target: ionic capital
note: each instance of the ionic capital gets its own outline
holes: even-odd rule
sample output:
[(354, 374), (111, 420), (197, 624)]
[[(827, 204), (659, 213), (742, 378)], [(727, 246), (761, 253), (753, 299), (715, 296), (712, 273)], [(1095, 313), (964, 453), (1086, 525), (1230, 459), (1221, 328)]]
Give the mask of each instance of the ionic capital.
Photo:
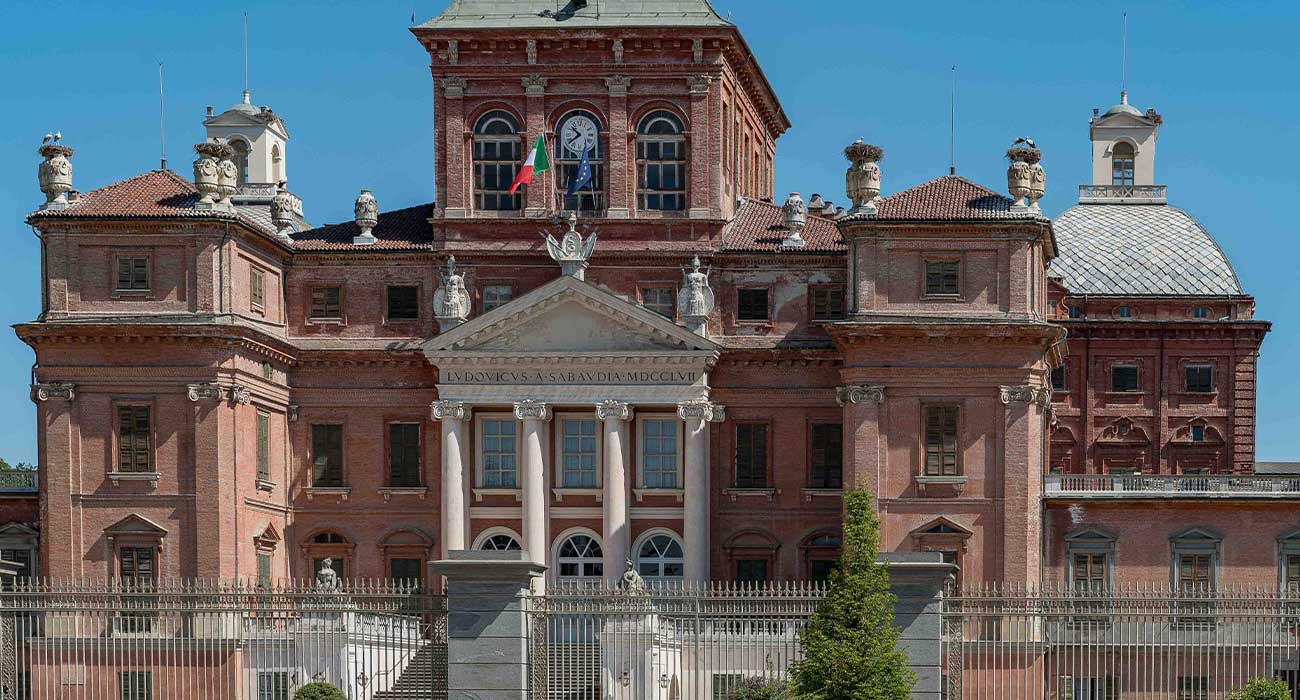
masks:
[(1002, 404), (1007, 405), (1014, 403), (1023, 403), (1027, 404), (1040, 403), (1042, 398), (1046, 396), (1046, 392), (1030, 385), (1004, 385), (999, 387), (999, 397)]
[(30, 397), (33, 402), (43, 402), (52, 399), (63, 399), (71, 402), (75, 397), (75, 384), (68, 382), (50, 382), (46, 383), (33, 383), (30, 388)]
[(696, 399), (678, 403), (678, 415), (683, 420), (701, 420), (707, 422), (721, 422), (725, 420), (725, 406), (713, 403), (706, 399)]
[(868, 402), (883, 403), (885, 387), (881, 385), (851, 385), (836, 388), (836, 400), (839, 405), (856, 404)]
[(598, 418), (603, 421), (611, 420), (626, 421), (631, 419), (632, 415), (632, 410), (631, 405), (626, 402), (615, 400), (607, 400), (596, 403), (596, 413)]
[(515, 416), (519, 420), (535, 420), (546, 421), (550, 419), (551, 413), (549, 405), (543, 402), (529, 399), (525, 399), (514, 404), (513, 408)]
[(463, 97), (467, 82), (464, 77), (450, 76), (442, 80), (445, 96), (449, 98), (459, 98)]
[(431, 416), (432, 420), (439, 421), (447, 419), (456, 420), (463, 420), (468, 417), (469, 409), (463, 402), (454, 400), (436, 400), (431, 403)]
[(525, 90), (525, 95), (543, 95), (548, 81), (548, 78), (538, 75), (529, 75), (521, 78), (521, 83)]
[(230, 400), (232, 404), (245, 405), (249, 405), (252, 400), (251, 390), (247, 387), (239, 386), (235, 386), (230, 389)]
[(187, 393), (188, 399), (192, 402), (198, 402), (204, 400), (210, 400), (219, 401), (223, 399), (225, 395), (224, 389), (215, 383), (198, 383), (187, 385)]

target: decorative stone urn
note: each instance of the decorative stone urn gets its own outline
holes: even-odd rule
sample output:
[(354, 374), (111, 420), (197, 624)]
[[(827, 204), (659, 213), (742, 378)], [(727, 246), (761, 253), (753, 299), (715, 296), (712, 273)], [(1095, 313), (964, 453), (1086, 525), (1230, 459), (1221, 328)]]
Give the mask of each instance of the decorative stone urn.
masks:
[(1042, 211), (1037, 203), (1045, 195), (1045, 171), (1040, 162), (1034, 162), (1030, 168), (1029, 203), (1031, 208), (1036, 212)]
[(353, 238), (353, 245), (372, 245), (378, 241), (371, 231), (378, 224), (378, 208), (377, 201), (370, 191), (363, 189), (355, 201), (354, 208), (354, 220), (361, 230), (361, 234)]
[(881, 170), (877, 162), (883, 158), (883, 150), (877, 146), (865, 143), (862, 139), (858, 139), (843, 150), (845, 155), (851, 164), (846, 172), (846, 193), (852, 204), (848, 214), (860, 213), (875, 214), (875, 202), (880, 198), (881, 186)]
[(41, 146), (38, 151), (45, 159), (38, 165), (38, 178), (41, 191), (46, 197), (46, 202), (42, 205), (41, 209), (65, 209), (68, 205), (67, 193), (72, 190), (72, 167), (69, 158), (75, 153), (71, 147), (50, 143)]
[(227, 145), (227, 152), (218, 163), (218, 186), (221, 196), (220, 205), (228, 209), (233, 207), (231, 198), (238, 188), (238, 168), (233, 160), (234, 150)]
[(1020, 140), (1007, 151), (1007, 157), (1010, 163), (1007, 173), (1008, 183), (1008, 191), (1014, 199), (1012, 206), (1012, 211), (1025, 211), (1029, 209), (1028, 199), (1032, 193), (1032, 170), (1041, 158), (1041, 152), (1035, 147), (1029, 144), (1028, 140)]
[(807, 207), (799, 192), (791, 192), (782, 206), (784, 227), (788, 234), (786, 239), (782, 242), (781, 246), (802, 247), (807, 244), (801, 237), (801, 233), (806, 224), (807, 214)]
[(285, 188), (283, 183), (279, 183), (275, 194), (270, 203), (270, 211), (273, 223), (277, 230), (277, 237), (286, 242), (292, 242), (288, 230), (293, 226), (294, 220), (293, 214), (294, 206), (293, 198)]
[(193, 164), (194, 184), (200, 195), (199, 208), (210, 208), (224, 198), (220, 179), (220, 162), (233, 156), (233, 148), (214, 139), (193, 145), (198, 156)]

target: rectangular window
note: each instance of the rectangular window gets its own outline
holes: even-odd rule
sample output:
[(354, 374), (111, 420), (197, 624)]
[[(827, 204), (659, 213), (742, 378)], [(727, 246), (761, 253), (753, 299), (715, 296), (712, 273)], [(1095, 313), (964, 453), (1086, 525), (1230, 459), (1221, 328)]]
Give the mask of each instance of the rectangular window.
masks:
[(935, 295), (954, 296), (959, 294), (959, 263), (955, 261), (928, 261), (926, 265), (926, 295)]
[(845, 296), (843, 288), (833, 287), (815, 287), (811, 289), (812, 301), (812, 320), (819, 321), (842, 319), (845, 311)]
[(1178, 679), (1178, 687), (1176, 700), (1208, 700), (1208, 678), (1204, 676), (1180, 676)]
[(735, 488), (767, 488), (767, 441), (768, 425), (760, 423), (744, 423), (736, 425)]
[(270, 428), (269, 424), (270, 418), (269, 414), (260, 411), (256, 414), (257, 446), (257, 480), (270, 481), (269, 460), (270, 451), (269, 438)]
[(736, 582), (742, 584), (757, 585), (768, 581), (768, 561), (764, 559), (738, 559), (736, 563)]
[(310, 319), (341, 319), (341, 288), (337, 286), (327, 286), (325, 287), (317, 287), (312, 289), (312, 300), (310, 314)]
[(673, 319), (675, 315), (675, 298), (676, 290), (670, 287), (641, 288), (642, 305), (668, 319)]
[(122, 472), (151, 472), (151, 411), (149, 407), (139, 406), (119, 406), (118, 411), (119, 427), (118, 470)]
[(388, 425), (389, 433), (389, 471), (390, 485), (396, 487), (417, 487), (421, 485), (421, 425), (414, 423), (392, 423)]
[(1212, 589), (1212, 554), (1179, 554), (1178, 559), (1178, 578), (1179, 590), (1185, 592), (1199, 591), (1204, 592)]
[(810, 464), (809, 487), (814, 488), (837, 489), (842, 487), (842, 469), (843, 459), (842, 436), (842, 424), (813, 424), (810, 430)]
[(119, 678), (120, 700), (152, 700), (152, 675), (150, 671), (119, 671)]
[(838, 565), (838, 561), (833, 559), (814, 559), (809, 562), (809, 580), (814, 582), (823, 583), (829, 582), (832, 573)]
[(1102, 553), (1074, 553), (1072, 560), (1072, 572), (1071, 581), (1074, 586), (1088, 590), (1105, 590), (1108, 586), (1108, 579), (1107, 556)]
[(1201, 425), (1193, 425), (1191, 428), (1191, 440), (1194, 442), (1204, 442), (1205, 436), (1205, 426)]
[(419, 287), (412, 285), (394, 285), (387, 287), (387, 319), (391, 321), (414, 320), (419, 319)]
[(1135, 365), (1114, 365), (1111, 369), (1111, 392), (1139, 392), (1139, 378), (1138, 367)]
[(343, 426), (335, 424), (312, 425), (313, 487), (343, 487)]
[(390, 579), (402, 585), (418, 587), (422, 581), (423, 561), (417, 558), (394, 558), (389, 560), (389, 567)]
[(517, 422), (512, 417), (507, 419), (499, 418), (482, 418), (480, 425), (480, 454), (482, 474), (482, 486), (488, 488), (517, 488)]
[(264, 552), (256, 553), (257, 581), (259, 586), (264, 588), (270, 585), (272, 581), (272, 575), (271, 571), (272, 565), (272, 555)]
[(509, 285), (488, 285), (483, 288), (483, 312), (485, 313), (505, 304), (511, 300), (513, 296), (513, 288)]
[(930, 476), (956, 476), (960, 474), (957, 443), (959, 409), (954, 406), (931, 406), (926, 408), (925, 445), (925, 475)]
[(742, 689), (745, 676), (742, 674), (722, 674), (716, 673), (712, 675), (712, 700), (728, 700), (733, 696), (733, 692)]
[(1288, 592), (1293, 596), (1300, 592), (1300, 554), (1289, 554), (1285, 556), (1283, 576), (1283, 590)]
[(142, 582), (151, 582), (155, 580), (157, 575), (156, 566), (156, 550), (152, 547), (121, 547), (119, 551), (119, 573), (120, 577), (129, 581)]
[(1111, 677), (1102, 678), (1086, 677), (1079, 677), (1064, 675), (1059, 677), (1059, 700), (1119, 700), (1119, 682), (1117, 678)]
[(289, 675), (287, 671), (259, 671), (257, 675), (258, 683), (257, 700), (289, 700)]
[(1074, 319), (1078, 319), (1083, 317), (1083, 308), (1078, 305), (1070, 305), (1068, 308), (1068, 314), (1069, 318)]
[(1209, 365), (1190, 365), (1185, 368), (1185, 391), (1191, 393), (1210, 393), (1214, 391), (1213, 372), (1213, 367)]
[(146, 291), (150, 290), (149, 273), (149, 257), (118, 257), (117, 262), (117, 272), (116, 291)]
[(251, 306), (258, 311), (264, 307), (264, 272), (256, 268), (252, 268), (250, 272), (250, 298)]
[(1066, 370), (1064, 365), (1051, 369), (1051, 386), (1054, 391), (1062, 391), (1066, 390)]
[(598, 486), (597, 473), (599, 460), (597, 453), (597, 421), (592, 418), (564, 418), (560, 420), (561, 434), (561, 464), (560, 487), (565, 488), (594, 488)]
[(764, 288), (737, 289), (737, 321), (765, 321), (769, 319), (768, 302), (768, 289)]
[(641, 467), (643, 487), (648, 488), (658, 488), (671, 489), (680, 488), (678, 480), (678, 419), (668, 419), (648, 418), (641, 421), (642, 458)]

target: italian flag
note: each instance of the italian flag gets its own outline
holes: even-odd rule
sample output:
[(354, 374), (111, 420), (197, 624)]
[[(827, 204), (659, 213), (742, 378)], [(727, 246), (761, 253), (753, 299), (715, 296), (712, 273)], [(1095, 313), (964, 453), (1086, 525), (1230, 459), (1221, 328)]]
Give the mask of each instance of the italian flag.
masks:
[(509, 194), (513, 195), (521, 184), (532, 184), (534, 175), (544, 173), (550, 169), (550, 164), (547, 154), (543, 135), (538, 135), (533, 147), (509, 188)]

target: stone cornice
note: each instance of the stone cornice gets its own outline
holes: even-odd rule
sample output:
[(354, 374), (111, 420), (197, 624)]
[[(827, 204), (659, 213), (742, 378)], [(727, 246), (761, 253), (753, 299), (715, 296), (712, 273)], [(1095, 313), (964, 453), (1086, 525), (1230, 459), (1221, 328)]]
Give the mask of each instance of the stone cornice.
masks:
[(849, 320), (824, 324), (837, 346), (865, 344), (900, 343), (927, 345), (940, 345), (977, 342), (993, 345), (1022, 345), (1029, 344), (1046, 348), (1066, 339), (1066, 331), (1062, 326), (1044, 322), (1009, 322), (992, 319), (978, 319), (932, 320), (913, 317), (901, 318), (897, 321), (880, 320), (878, 316), (875, 320)]
[(98, 321), (73, 323), (37, 322), (14, 325), (17, 336), (34, 349), (46, 344), (132, 344), (155, 343), (165, 344), (216, 343), (248, 350), (258, 355), (290, 365), (296, 362), (292, 346), (283, 340), (247, 326), (211, 323), (197, 324), (114, 324)]

